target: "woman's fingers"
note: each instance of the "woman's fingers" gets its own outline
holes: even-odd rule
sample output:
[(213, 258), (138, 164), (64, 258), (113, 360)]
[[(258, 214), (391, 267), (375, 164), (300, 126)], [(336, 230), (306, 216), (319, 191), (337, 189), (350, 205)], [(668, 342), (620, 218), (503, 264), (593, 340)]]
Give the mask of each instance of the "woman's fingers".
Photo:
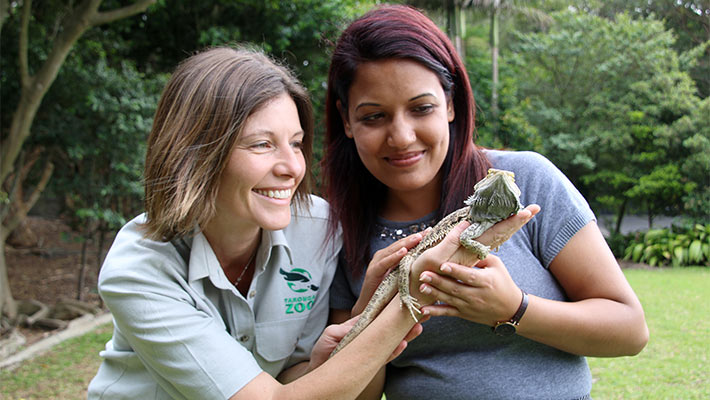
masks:
[(504, 220), (497, 223), (475, 240), (492, 248), (496, 248), (498, 247), (520, 229), (540, 211), (540, 205), (532, 204), (519, 211), (518, 213)]
[[(535, 216), (541, 209), (538, 205), (533, 204), (528, 206), (517, 213), (504, 220), (497, 223), (487, 230), (477, 238), (475, 240), (493, 249), (496, 249)], [(459, 264), (471, 266), (475, 265), (479, 260), (476, 254), (461, 246), (454, 254), (450, 256), (447, 260)]]
[(508, 314), (512, 315), (519, 304), (520, 290), (510, 276), (501, 259), (493, 255), (489, 255), (486, 259), (479, 262), (475, 268), (448, 262), (442, 265), (438, 272), (426, 271), (420, 275), (420, 291), (438, 302), (434, 307), (428, 306), (423, 309), (423, 313), (436, 316), (443, 315), (456, 316), (480, 323), (491, 324), (498, 320), (509, 318)]
[(357, 301), (351, 311), (351, 315), (357, 315), (362, 312), (379, 285), (390, 270), (396, 267), (408, 250), (416, 246), (428, 231), (423, 231), (407, 236), (376, 252), (367, 268), (364, 281)]

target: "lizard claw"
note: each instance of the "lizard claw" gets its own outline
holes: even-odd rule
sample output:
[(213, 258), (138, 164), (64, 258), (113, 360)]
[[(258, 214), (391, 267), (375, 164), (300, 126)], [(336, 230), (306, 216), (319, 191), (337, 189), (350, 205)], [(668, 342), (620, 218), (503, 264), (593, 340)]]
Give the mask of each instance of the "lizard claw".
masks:
[(413, 319), (418, 323), (418, 319), (414, 312), (421, 314), (420, 308), (421, 306), (416, 299), (410, 295), (405, 296), (400, 296), (400, 308), (403, 304), (406, 305)]

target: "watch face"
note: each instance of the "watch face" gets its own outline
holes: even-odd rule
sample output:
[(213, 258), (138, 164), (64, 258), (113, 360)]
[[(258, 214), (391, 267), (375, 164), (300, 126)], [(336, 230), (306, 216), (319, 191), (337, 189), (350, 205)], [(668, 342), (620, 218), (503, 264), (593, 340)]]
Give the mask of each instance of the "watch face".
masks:
[(494, 333), (497, 335), (502, 336), (509, 336), (515, 333), (516, 331), (515, 325), (509, 322), (503, 322), (498, 324), (497, 324), (494, 329)]

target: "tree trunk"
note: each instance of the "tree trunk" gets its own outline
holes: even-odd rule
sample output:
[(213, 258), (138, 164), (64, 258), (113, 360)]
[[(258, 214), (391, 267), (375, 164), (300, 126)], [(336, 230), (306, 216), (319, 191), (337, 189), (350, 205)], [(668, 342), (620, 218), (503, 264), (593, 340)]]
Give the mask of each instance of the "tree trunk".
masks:
[(83, 296), (85, 277), (87, 268), (87, 255), (89, 239), (87, 236), (84, 236), (81, 250), (80, 265), (80, 270), (78, 276), (77, 288), (77, 292), (76, 299), (82, 302)]
[(625, 214), (625, 209), (627, 204), (627, 200), (624, 200), (621, 205), (617, 211), (615, 228), (614, 229), (615, 234), (619, 234), (623, 218)]
[[(9, 283), (9, 279), (7, 271), (7, 266), (5, 256), (5, 242), (3, 239), (0, 243), (0, 311), (3, 317), (6, 317), (12, 321), (17, 317), (17, 304), (12, 295)], [(1, 236), (5, 236), (4, 231)], [(4, 230), (4, 227), (0, 228)]]
[[(91, 27), (107, 23), (143, 12), (157, 0), (139, 0), (127, 6), (107, 11), (98, 11), (103, 0), (83, 0), (68, 10), (67, 17), (61, 21), (61, 32), (54, 41), (45, 61), (36, 70), (35, 74), (31, 75), (32, 69), (29, 65), (28, 49), (32, 4), (32, 0), (24, 0), (22, 7), (19, 41), (17, 54), (21, 80), (21, 90), (19, 102), (14, 111), (10, 127), (5, 138), (0, 145), (0, 186), (13, 173), (13, 169), (23, 144), (30, 135), (32, 124), (43, 98), (56, 78), (63, 63), (75, 43), (84, 32)], [(2, 256), (0, 260), (0, 314), (13, 318), (16, 313), (16, 306), (10, 290), (4, 254), (5, 240), (12, 229), (11, 224), (2, 223)], [(0, 14), (0, 23), (4, 23), (8, 3), (3, 1), (0, 6), (3, 10)], [(14, 221), (16, 226), (20, 221)]]
[[(104, 260), (104, 250), (106, 239), (106, 229), (104, 226), (100, 226), (99, 235), (97, 247), (97, 254), (96, 273), (98, 278), (102, 264)], [(99, 307), (102, 308), (103, 306), (103, 300), (99, 294)], [(98, 286), (98, 282), (95, 282), (96, 286)]]
[(491, 112), (493, 131), (495, 137), (498, 137), (498, 120), (499, 116), (498, 97), (498, 82), (499, 78), (498, 73), (499, 37), (499, 18), (498, 1), (496, 1), (492, 7), (491, 11), (490, 28), (491, 64), (492, 71), (491, 98), (491, 102), (490, 106)]

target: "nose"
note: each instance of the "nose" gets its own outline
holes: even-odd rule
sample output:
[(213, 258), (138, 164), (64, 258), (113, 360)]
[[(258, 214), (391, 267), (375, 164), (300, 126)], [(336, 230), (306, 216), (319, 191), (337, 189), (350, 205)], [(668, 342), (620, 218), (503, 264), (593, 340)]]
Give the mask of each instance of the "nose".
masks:
[(392, 119), (387, 134), (387, 144), (391, 147), (404, 149), (416, 141), (416, 134), (412, 124), (410, 122), (405, 116), (399, 115)]
[(289, 145), (279, 152), (279, 159), (274, 169), (276, 176), (292, 177), (297, 178), (303, 175), (305, 168), (305, 160), (303, 154), (300, 149), (295, 148)]

